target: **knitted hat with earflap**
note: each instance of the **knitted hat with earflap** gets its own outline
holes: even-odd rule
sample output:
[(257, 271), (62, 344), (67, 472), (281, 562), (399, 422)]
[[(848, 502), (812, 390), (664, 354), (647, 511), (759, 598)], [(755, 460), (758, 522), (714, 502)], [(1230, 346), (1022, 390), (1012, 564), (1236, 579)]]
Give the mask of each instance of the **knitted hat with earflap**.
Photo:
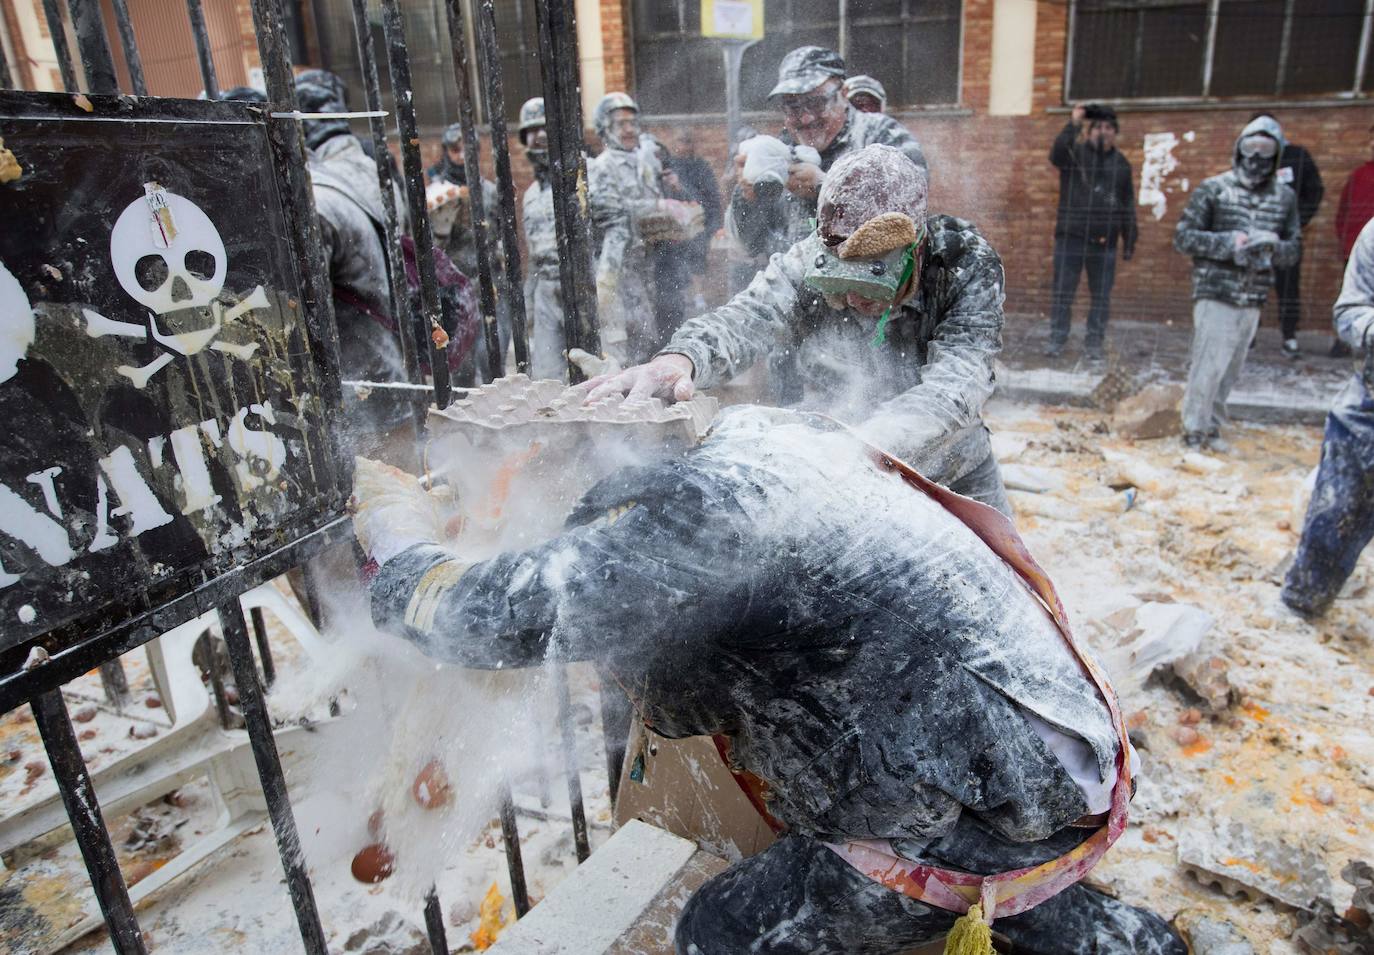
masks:
[[(827, 173), (818, 198), (817, 236), (823, 248), (806, 270), (804, 282), (824, 295), (837, 308), (845, 295), (852, 292), (869, 299), (897, 304), (899, 297), (909, 293), (921, 244), (924, 240), (928, 186), (927, 174), (900, 150), (876, 143), (839, 159)], [(890, 307), (876, 328), (875, 344), (883, 343)]]

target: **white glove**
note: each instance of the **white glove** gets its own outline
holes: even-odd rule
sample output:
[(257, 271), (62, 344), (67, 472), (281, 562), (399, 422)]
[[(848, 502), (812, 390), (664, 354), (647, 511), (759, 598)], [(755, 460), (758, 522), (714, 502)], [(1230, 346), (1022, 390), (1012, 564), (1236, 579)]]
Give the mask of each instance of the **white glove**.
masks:
[(416, 477), (402, 470), (375, 460), (357, 457), (355, 461), (355, 483), (351, 502), (355, 534), (364, 552), (381, 564), (414, 545), (424, 543), (438, 543), (444, 537), (445, 515), (440, 500), (425, 490)]
[(687, 401), (694, 393), (693, 377), (694, 367), (690, 359), (680, 354), (668, 353), (658, 356), (644, 364), (633, 366), (617, 373), (601, 375), (577, 386), (578, 390), (587, 395), (585, 401), (592, 403), (608, 396), (624, 394), (631, 398), (660, 397), (669, 401)]

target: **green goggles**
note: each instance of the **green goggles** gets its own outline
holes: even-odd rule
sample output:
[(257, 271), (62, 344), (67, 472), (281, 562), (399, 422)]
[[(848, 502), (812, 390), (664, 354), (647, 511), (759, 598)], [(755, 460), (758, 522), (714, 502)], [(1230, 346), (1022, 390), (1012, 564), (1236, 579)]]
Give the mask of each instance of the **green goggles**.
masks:
[(809, 266), (804, 276), (805, 285), (827, 295), (842, 295), (853, 293), (873, 301), (891, 302), (910, 278), (914, 253), (918, 242), (894, 250), (879, 258), (855, 259), (842, 259), (828, 248), (822, 248)]

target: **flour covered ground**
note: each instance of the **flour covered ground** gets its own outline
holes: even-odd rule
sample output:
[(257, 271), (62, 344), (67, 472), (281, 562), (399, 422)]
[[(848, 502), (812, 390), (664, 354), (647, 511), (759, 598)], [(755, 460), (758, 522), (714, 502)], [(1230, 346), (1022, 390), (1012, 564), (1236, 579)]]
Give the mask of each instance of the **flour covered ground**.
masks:
[[(1176, 438), (1131, 443), (1113, 436), (1100, 412), (995, 402), (986, 415), (1026, 543), (1056, 583), (1078, 633), (1112, 670), (1144, 765), (1129, 830), (1091, 877), (1096, 885), (1192, 929), (1228, 922), (1260, 953), (1300, 951), (1292, 935), (1311, 916), (1347, 913), (1354, 889), (1340, 874), (1351, 860), (1374, 861), (1374, 632), (1374, 566), (1367, 555), (1327, 620), (1310, 626), (1277, 608), (1278, 580), (1301, 527), (1307, 480), (1320, 452), (1317, 427), (1239, 426), (1227, 458), (1188, 453)], [(292, 760), (288, 779), (331, 951), (423, 952), (422, 894), (431, 880), (438, 890), (452, 950), (469, 948), (489, 888), (510, 899), (499, 833), (490, 812), (488, 788), (453, 779), (459, 804), (470, 797), (474, 816), (408, 843), (409, 857), (428, 857), (372, 887), (349, 876), (350, 857), (364, 842), (372, 802), (404, 788), (406, 759), (394, 760), (389, 741), (420, 733), (491, 737), (486, 750), (468, 755), (474, 773), (488, 773), (501, 747), (533, 747), (544, 755), (505, 760), (515, 788), (532, 899), (541, 898), (576, 867), (553, 726), (506, 737), (485, 710), (504, 693), (545, 693), (546, 686), (433, 690), (427, 706), (392, 700), (376, 712), (364, 698), (385, 668), (412, 665), (387, 656), (369, 665), (364, 634), (337, 668), (307, 667), (282, 637), (273, 712), (285, 724), (313, 717), (326, 727), (304, 744), (316, 757)], [(269, 826), (263, 825), (227, 846), (139, 913), (154, 952), (299, 951), (299, 942)], [(128, 877), (145, 876), (215, 821), (216, 809), (204, 781), (192, 781), (167, 800), (110, 823)], [(75, 848), (42, 845), (8, 859), (0, 878), (0, 917), (37, 912), (58, 924), (91, 899)], [(66, 690), (72, 712), (95, 706), (86, 753), (96, 767), (144, 744), (127, 730), (147, 722), (166, 734), (166, 714), (145, 704), (151, 685), (137, 653), (129, 656), (134, 705), (122, 716), (102, 706), (98, 681), (90, 675)], [(608, 837), (610, 817), (594, 675), (579, 666), (571, 679), (578, 762), (594, 847)], [(0, 796), (8, 807), (42, 796), (51, 774), (24, 769), (45, 760), (25, 708), (0, 720)], [(351, 723), (354, 759), (341, 761), (328, 728)], [(548, 711), (522, 704), (514, 722), (542, 723)], [(347, 674), (341, 718), (329, 722), (326, 696), (337, 698)], [(68, 950), (109, 951), (97, 935)]]

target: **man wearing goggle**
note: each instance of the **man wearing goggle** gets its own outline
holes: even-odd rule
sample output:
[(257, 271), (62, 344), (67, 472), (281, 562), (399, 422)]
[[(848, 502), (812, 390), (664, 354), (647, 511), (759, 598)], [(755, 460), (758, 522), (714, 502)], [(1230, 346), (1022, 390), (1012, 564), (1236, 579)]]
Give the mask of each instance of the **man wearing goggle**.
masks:
[(1231, 170), (1205, 180), (1194, 192), (1176, 228), (1174, 248), (1193, 257), (1194, 334), (1188, 378), (1182, 410), (1185, 444), (1223, 453), (1230, 449), (1220, 436), (1227, 397), (1240, 374), (1273, 280), (1274, 266), (1287, 267), (1299, 261), (1301, 241), (1297, 199), (1292, 189), (1276, 180), (1276, 172), (1283, 139), (1281, 127), (1270, 117), (1262, 115), (1249, 123), (1236, 141)]
[(820, 154), (821, 164), (796, 160), (789, 166), (785, 190), (758, 190), (742, 177), (743, 157), (736, 158), (738, 183), (726, 217), (737, 239), (751, 255), (762, 256), (783, 251), (808, 233), (816, 213), (817, 196), (827, 170), (841, 157), (876, 142), (897, 147), (923, 169), (927, 165), (919, 143), (902, 125), (884, 114), (860, 112), (844, 97), (845, 63), (837, 52), (819, 47), (802, 47), (788, 53), (779, 66), (779, 78), (768, 98), (782, 114), (784, 129), (778, 138), (789, 146), (809, 146)]
[(1003, 273), (1000, 257), (970, 223), (950, 216), (926, 216), (927, 175), (898, 149), (876, 143), (840, 159), (831, 169), (820, 192), (817, 225), (809, 235), (778, 256), (725, 306), (687, 321), (651, 362), (588, 382), (589, 401), (617, 392), (682, 400), (744, 372), (762, 358), (794, 348), (804, 386), (804, 404), (854, 424), (865, 438), (954, 491), (1011, 512), (980, 411), (993, 389), (993, 363), (1001, 345)]

